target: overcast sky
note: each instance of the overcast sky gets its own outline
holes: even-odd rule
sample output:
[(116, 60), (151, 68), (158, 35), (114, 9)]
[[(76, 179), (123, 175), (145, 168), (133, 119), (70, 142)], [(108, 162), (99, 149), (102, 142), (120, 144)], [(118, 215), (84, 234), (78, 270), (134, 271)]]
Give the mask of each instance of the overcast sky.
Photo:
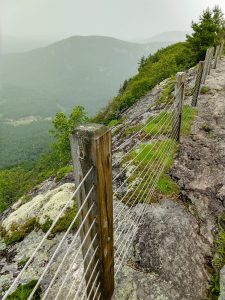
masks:
[(203, 9), (208, 6), (212, 7), (217, 3), (225, 13), (225, 0), (126, 0), (0, 0), (1, 3), (0, 12), (2, 31), (4, 35), (22, 38), (23, 37), (42, 38), (62, 38), (74, 35), (100, 35), (111, 36), (123, 39), (130, 39), (147, 38), (161, 32), (179, 30), (183, 31), (190, 30), (191, 20), (196, 20)]

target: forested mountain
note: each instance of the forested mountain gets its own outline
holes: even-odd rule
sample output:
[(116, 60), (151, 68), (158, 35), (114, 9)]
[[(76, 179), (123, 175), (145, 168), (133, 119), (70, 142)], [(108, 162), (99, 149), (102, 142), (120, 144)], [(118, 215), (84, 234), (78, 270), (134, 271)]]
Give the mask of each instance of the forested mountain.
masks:
[[(143, 45), (121, 41), (113, 38), (93, 36), (85, 37), (76, 36), (58, 42), (46, 47), (22, 53), (10, 54), (2, 56), (0, 67), (2, 75), (2, 86), (0, 100), (1, 141), (0, 146), (0, 168), (23, 162), (24, 158), (35, 157), (40, 151), (44, 149), (49, 141), (49, 131), (51, 119), (57, 111), (70, 112), (75, 105), (83, 105), (90, 115), (93, 115), (111, 99), (117, 92), (124, 80), (135, 74), (138, 68), (138, 62), (142, 57), (154, 52), (169, 43), (152, 43)], [(39, 147), (34, 143), (33, 136), (38, 140)]]
[(1, 106), (2, 115), (9, 117), (9, 110), (16, 105), (20, 103), (21, 94), (24, 102), (24, 91), (27, 95), (26, 96), (29, 107), (25, 107), (24, 113), (20, 113), (15, 117), (23, 117), (32, 114), (40, 114), (40, 106), (41, 108), (41, 115), (52, 115), (62, 107), (70, 111), (75, 104), (82, 104), (91, 113), (95, 112), (118, 90), (121, 83), (126, 79), (137, 71), (138, 60), (144, 55), (155, 52), (159, 48), (165, 45), (165, 43), (160, 43), (144, 45), (136, 44), (105, 37), (74, 37), (58, 42), (47, 47), (24, 53), (4, 55), (1, 64), (4, 102)]

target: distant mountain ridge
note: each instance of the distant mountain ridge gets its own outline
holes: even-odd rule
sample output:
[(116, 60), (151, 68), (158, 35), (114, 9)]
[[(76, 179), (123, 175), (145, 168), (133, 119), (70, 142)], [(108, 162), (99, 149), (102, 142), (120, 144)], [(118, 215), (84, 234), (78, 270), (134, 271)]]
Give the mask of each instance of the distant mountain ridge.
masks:
[(136, 42), (143, 43), (143, 44), (147, 43), (164, 42), (174, 43), (178, 42), (182, 42), (186, 40), (186, 35), (192, 33), (189, 31), (170, 31), (168, 32), (163, 32), (153, 36), (149, 38), (137, 39)]
[[(26, 158), (34, 158), (46, 148), (50, 140), (48, 131), (51, 126), (51, 119), (58, 110), (69, 114), (75, 105), (83, 105), (89, 114), (93, 115), (107, 103), (118, 91), (124, 80), (129, 78), (137, 73), (138, 63), (142, 56), (147, 56), (170, 43), (159, 42), (146, 44), (131, 43), (113, 38), (96, 36), (82, 37), (77, 36), (66, 39), (44, 47), (27, 52), (4, 55), (1, 57), (0, 68), (2, 75), (2, 92), (0, 96), (0, 134), (1, 138), (0, 149), (0, 168), (17, 163), (21, 163)], [(23, 123), (24, 119), (34, 120), (28, 123)], [(21, 124), (16, 127), (12, 124)]]
[(22, 53), (4, 55), (1, 64), (4, 103), (1, 107), (1, 113), (8, 117), (13, 117), (8, 115), (8, 110), (10, 103), (19, 102), (20, 94), (19, 91), (16, 100), (4, 93), (9, 85), (14, 88), (30, 90), (30, 99), (26, 98), (29, 104), (33, 102), (33, 108), (23, 114), (15, 117), (25, 117), (28, 115), (35, 115), (37, 103), (36, 95), (41, 93), (45, 97), (40, 97), (39, 110), (41, 102), (45, 101), (45, 105), (43, 109), (44, 116), (54, 115), (60, 104), (68, 113), (75, 104), (82, 104), (92, 114), (102, 107), (116, 93), (123, 81), (133, 75), (137, 72), (138, 62), (142, 56), (146, 56), (156, 51), (160, 48), (169, 44), (159, 42), (141, 45), (136, 43), (131, 43), (113, 38), (93, 36), (85, 37), (76, 36), (55, 43), (49, 46)]

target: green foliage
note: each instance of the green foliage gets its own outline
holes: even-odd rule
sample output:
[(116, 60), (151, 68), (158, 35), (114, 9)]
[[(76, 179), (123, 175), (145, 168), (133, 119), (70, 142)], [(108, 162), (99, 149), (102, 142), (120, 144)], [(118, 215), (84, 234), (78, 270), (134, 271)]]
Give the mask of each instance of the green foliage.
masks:
[(148, 125), (144, 128), (144, 132), (145, 132), (152, 135), (165, 134), (170, 133), (172, 129), (172, 123), (173, 117), (172, 113), (163, 111), (161, 113), (156, 116), (153, 116), (148, 119), (147, 123)]
[(0, 212), (4, 211), (8, 206), (12, 204), (15, 200), (19, 198), (27, 191), (32, 187), (32, 172), (24, 169), (21, 167), (16, 167), (16, 168), (5, 170), (0, 171)]
[(220, 295), (220, 288), (219, 275), (213, 275), (211, 278), (209, 285), (210, 293), (209, 291), (210, 296), (209, 294), (211, 300), (218, 300), (218, 299)]
[(225, 225), (224, 227), (225, 221), (225, 216), (221, 215), (218, 219), (219, 231), (214, 241), (214, 250), (215, 248), (214, 256), (212, 261), (213, 273), (211, 277), (209, 288), (210, 288), (210, 299), (214, 300), (218, 299), (218, 298), (220, 294), (220, 282), (219, 284), (220, 276), (220, 272), (223, 267), (224, 267), (225, 263)]
[[(65, 214), (59, 219), (57, 223), (54, 227), (51, 232), (53, 234), (67, 230), (77, 213), (77, 208), (75, 204), (74, 205), (72, 208), (68, 208), (65, 212)], [(39, 226), (42, 230), (43, 232), (47, 232), (51, 226), (53, 222), (52, 220), (48, 218), (45, 223), (41, 225), (39, 223)], [(72, 227), (72, 230), (74, 230), (77, 228), (79, 220), (77, 220)]]
[(203, 125), (202, 123), (201, 129), (208, 133), (212, 131), (212, 128), (209, 124), (205, 123)]
[(168, 82), (166, 86), (165, 88), (164, 86), (164, 90), (161, 96), (155, 103), (157, 105), (166, 104), (171, 102), (173, 98), (173, 94), (171, 93), (174, 91), (175, 83), (175, 79), (173, 75)]
[(23, 259), (18, 262), (17, 266), (19, 270), (23, 268), (29, 259), (29, 257), (28, 257), (24, 259)]
[[(216, 300), (220, 294), (220, 286), (219, 279), (220, 271), (225, 264), (225, 231), (221, 226), (217, 237), (214, 242), (215, 246), (215, 254), (212, 263), (213, 269), (213, 273), (210, 282), (209, 286), (210, 292), (210, 299)], [(223, 223), (225, 218), (221, 218)]]
[(178, 186), (170, 177), (170, 176), (164, 173), (159, 179), (156, 189), (156, 192), (158, 192), (164, 195), (171, 196), (178, 196), (180, 194), (180, 190)]
[(48, 132), (51, 127), (51, 122), (43, 120), (33, 122), (29, 124), (23, 124), (15, 126), (11, 123), (5, 123), (0, 121), (0, 169), (2, 169), (24, 163), (26, 161), (32, 162), (37, 160), (37, 159), (43, 152), (48, 150), (51, 139)]
[(143, 126), (142, 124), (138, 124), (138, 125), (131, 126), (125, 129), (122, 134), (121, 137), (121, 138), (125, 138), (130, 135), (140, 130)]
[[(14, 292), (5, 299), (9, 300), (26, 300), (28, 299), (30, 295), (33, 290), (33, 289), (37, 283), (37, 280), (33, 280), (28, 283), (29, 284), (19, 285), (18, 287), (15, 292)], [(41, 289), (39, 286), (35, 293), (32, 299), (33, 300), (37, 300), (41, 299)]]
[(73, 167), (71, 166), (67, 166), (60, 168), (57, 172), (56, 176), (56, 180), (59, 181), (67, 174), (73, 171)]
[[(170, 139), (163, 141), (155, 141), (150, 144), (142, 144), (138, 149), (133, 151), (127, 160), (134, 159), (134, 165), (138, 166), (138, 167), (134, 174), (130, 177), (129, 182), (132, 186), (132, 187), (125, 197), (123, 201), (129, 205), (136, 204), (140, 202), (146, 201), (146, 197), (149, 198), (150, 194), (149, 194), (151, 186), (155, 185), (155, 192), (165, 195), (175, 196), (179, 195), (179, 189), (177, 185), (171, 180), (167, 173), (172, 164), (174, 154), (177, 148), (176, 142)], [(155, 202), (157, 198), (156, 194), (151, 194), (149, 201)], [(162, 168), (162, 173), (159, 178), (159, 168)], [(169, 155), (165, 156), (165, 151), (169, 151)], [(146, 169), (147, 164), (148, 168)]]
[[(36, 228), (40, 228), (43, 232), (47, 232), (51, 226), (53, 222), (49, 217), (44, 224), (39, 224), (37, 219), (35, 218), (31, 218), (33, 219), (27, 220), (25, 224), (20, 225), (16, 224), (12, 224), (12, 225), (8, 231), (6, 231), (4, 227), (0, 225), (0, 236), (3, 238), (6, 245), (11, 245), (21, 241), (32, 231)], [(74, 204), (72, 208), (67, 208), (64, 215), (60, 218), (54, 227), (51, 232), (53, 234), (67, 230), (77, 213), (77, 206)], [(76, 229), (78, 224), (79, 220), (77, 220), (72, 227), (72, 230)]]
[(96, 122), (102, 122), (108, 124), (111, 120), (119, 118), (122, 112), (131, 106), (141, 97), (145, 95), (149, 91), (157, 84), (163, 80), (174, 75), (178, 72), (186, 69), (194, 64), (191, 58), (190, 51), (186, 43), (178, 43), (158, 51), (153, 55), (151, 55), (140, 64), (139, 73), (128, 81), (126, 83), (117, 96), (111, 101), (107, 107), (98, 113), (94, 120)]
[(210, 91), (209, 87), (205, 86), (203, 86), (200, 91), (201, 94), (206, 94)]
[(111, 120), (108, 125), (109, 127), (113, 127), (119, 124), (120, 122), (120, 121), (116, 119), (117, 120)]
[(87, 115), (83, 107), (78, 106), (74, 108), (68, 119), (64, 113), (57, 113), (55, 119), (53, 120), (54, 130), (52, 130), (52, 134), (54, 135), (55, 141), (49, 151), (41, 155), (35, 162), (31, 162), (12, 168), (4, 170), (0, 170), (0, 212), (3, 211), (31, 189), (51, 176), (55, 175), (57, 180), (59, 180), (67, 173), (71, 171), (71, 167), (67, 166), (70, 160), (70, 150), (69, 135), (73, 130), (73, 128), (82, 122), (86, 122), (88, 120)]
[(225, 232), (221, 227), (221, 229), (215, 242), (216, 249), (216, 253), (213, 260), (213, 266), (219, 271), (225, 264)]
[(0, 236), (3, 238), (6, 245), (10, 245), (14, 244), (23, 240), (25, 236), (29, 234), (36, 226), (37, 225), (36, 218), (32, 218), (25, 223), (21, 225), (13, 224), (12, 225), (10, 228), (10, 230), (6, 231), (2, 226), (0, 229)]
[[(171, 166), (172, 162), (173, 155), (176, 149), (176, 142), (170, 139), (162, 141), (155, 141), (150, 144), (143, 144), (139, 146), (138, 150), (133, 151), (131, 154), (131, 158), (135, 158), (137, 154), (139, 156), (136, 158), (136, 162), (138, 162), (142, 161), (143, 166), (147, 166), (145, 165), (150, 162), (148, 161), (153, 161), (154, 163), (159, 162), (166, 162), (165, 167), (167, 169)], [(165, 159), (163, 154), (165, 149), (169, 149), (167, 148), (171, 148), (171, 156), (168, 156), (166, 160)]]
[(56, 151), (58, 155), (58, 159), (60, 164), (63, 165), (67, 163), (70, 159), (70, 145), (69, 136), (77, 125), (88, 121), (87, 113), (86, 112), (82, 106), (75, 106), (73, 109), (72, 113), (70, 114), (69, 118), (62, 112), (57, 113), (53, 121), (54, 129), (51, 131), (56, 140), (54, 144), (54, 148)]
[(216, 46), (222, 42), (222, 40), (225, 36), (225, 21), (223, 17), (223, 14), (220, 8), (217, 6), (212, 10), (208, 9), (203, 12), (199, 19), (199, 22), (192, 22), (193, 35), (187, 35), (187, 41), (192, 51), (192, 58), (196, 63), (201, 60), (204, 60), (207, 48), (212, 46)]
[(189, 135), (191, 132), (191, 127), (195, 118), (196, 117), (198, 113), (197, 109), (192, 107), (188, 105), (185, 105), (183, 108), (182, 117), (181, 130), (181, 134), (184, 135)]

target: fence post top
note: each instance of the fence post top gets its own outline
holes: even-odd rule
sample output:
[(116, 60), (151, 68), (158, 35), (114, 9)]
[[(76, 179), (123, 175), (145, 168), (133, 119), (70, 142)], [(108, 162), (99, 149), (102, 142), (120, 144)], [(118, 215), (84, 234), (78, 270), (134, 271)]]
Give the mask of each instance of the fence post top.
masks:
[(176, 75), (177, 80), (178, 80), (182, 83), (184, 83), (186, 79), (186, 72), (178, 72)]
[(86, 123), (88, 124), (83, 124), (78, 126), (74, 128), (74, 130), (72, 134), (74, 134), (78, 136), (80, 136), (92, 138), (97, 138), (103, 135), (110, 130), (107, 126), (101, 124), (91, 123)]

